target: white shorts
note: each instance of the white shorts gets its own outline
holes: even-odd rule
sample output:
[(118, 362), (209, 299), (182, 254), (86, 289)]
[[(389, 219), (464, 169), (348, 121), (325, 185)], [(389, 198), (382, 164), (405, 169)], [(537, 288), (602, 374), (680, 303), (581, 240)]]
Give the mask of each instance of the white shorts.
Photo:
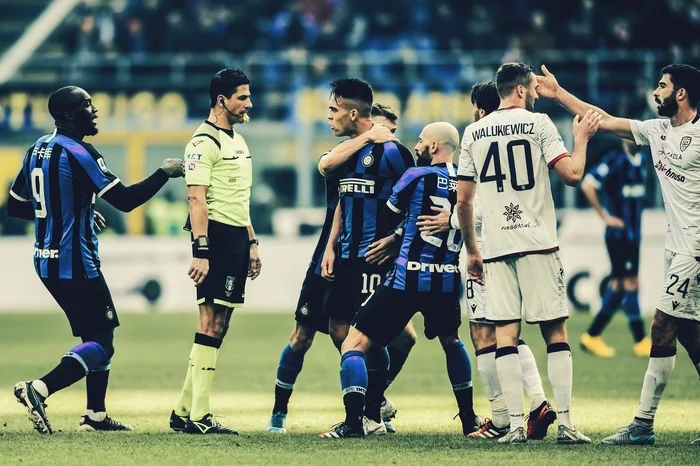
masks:
[(545, 254), (533, 254), (484, 264), (485, 280), (491, 290), (488, 294), (486, 315), (489, 320), (497, 322), (520, 321), (523, 313), (527, 323), (537, 323), (569, 318), (563, 267), (557, 251)]
[(665, 256), (666, 261), (665, 265), (666, 277), (662, 293), (657, 303), (657, 309), (671, 316), (678, 318), (700, 321), (700, 262), (694, 257), (675, 253), (667, 250)]
[(486, 316), (487, 295), (486, 290), (486, 286), (467, 278), (464, 290), (464, 294), (467, 314), (470, 322), (485, 324), (493, 324)]

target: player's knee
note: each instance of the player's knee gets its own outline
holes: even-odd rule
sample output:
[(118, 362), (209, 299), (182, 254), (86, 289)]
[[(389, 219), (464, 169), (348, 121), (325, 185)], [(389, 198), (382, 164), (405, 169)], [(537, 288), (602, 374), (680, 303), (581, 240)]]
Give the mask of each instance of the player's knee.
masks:
[(298, 326), (295, 330), (290, 340), (290, 346), (292, 350), (298, 353), (304, 353), (308, 351), (312, 345), (315, 335), (315, 331), (311, 331), (303, 327)]
[(565, 320), (562, 319), (553, 321), (543, 322), (540, 325), (541, 334), (547, 344), (560, 343), (568, 342), (568, 337), (565, 322)]
[(114, 330), (109, 330), (85, 337), (82, 338), (84, 342), (92, 341), (96, 343), (100, 346), (104, 353), (107, 361), (111, 360), (115, 352), (113, 341), (114, 341)]
[(417, 341), (417, 336), (415, 332), (412, 328), (407, 328), (391, 342), (391, 346), (395, 349), (405, 354), (410, 352), (415, 345)]
[(623, 279), (623, 286), (625, 291), (637, 291), (639, 287), (639, 282), (638, 277), (628, 277)]
[(610, 289), (614, 292), (622, 291), (621, 290), (621, 280), (618, 278), (611, 278), (608, 285)]
[(448, 337), (439, 337), (440, 342), (444, 350), (446, 350), (451, 347), (456, 346), (464, 346), (463, 343), (459, 337), (455, 334), (452, 335)]
[(652, 322), (651, 333), (652, 344), (662, 346), (674, 346), (676, 342), (678, 325), (675, 318), (657, 309)]

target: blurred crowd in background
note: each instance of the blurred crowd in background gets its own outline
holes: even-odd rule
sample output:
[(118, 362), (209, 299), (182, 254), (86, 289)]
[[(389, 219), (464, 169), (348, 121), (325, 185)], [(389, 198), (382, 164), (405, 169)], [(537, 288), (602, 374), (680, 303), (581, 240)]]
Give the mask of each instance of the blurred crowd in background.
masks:
[(553, 49), (568, 43), (568, 48), (593, 49), (627, 48), (685, 50), (694, 57), (700, 57), (700, 0), (662, 0), (635, 2), (588, 0), (501, 0), (496, 2), (484, 0), (238, 0), (225, 2), (208, 0), (88, 0), (72, 14), (70, 19), (60, 31), (60, 40), (54, 42), (68, 54), (103, 53), (136, 54), (166, 52), (277, 50), (301, 49), (314, 51), (373, 50), (393, 50), (407, 47), (420, 50), (467, 51), (474, 49), (503, 49), (512, 57), (538, 49)]

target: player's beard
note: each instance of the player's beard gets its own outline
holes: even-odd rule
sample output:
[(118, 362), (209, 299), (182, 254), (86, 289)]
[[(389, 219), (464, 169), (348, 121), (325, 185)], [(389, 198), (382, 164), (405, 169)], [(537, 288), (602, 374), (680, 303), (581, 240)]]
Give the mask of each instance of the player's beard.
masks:
[(428, 150), (426, 147), (421, 153), (417, 155), (417, 159), (416, 164), (418, 166), (430, 166), (432, 161)]
[(536, 99), (530, 95), (526, 95), (525, 104), (525, 109), (532, 112), (534, 109)]
[(666, 98), (662, 102), (656, 101), (660, 104), (657, 111), (660, 116), (671, 117), (677, 113), (678, 109), (678, 104), (675, 98), (675, 92), (674, 92)]

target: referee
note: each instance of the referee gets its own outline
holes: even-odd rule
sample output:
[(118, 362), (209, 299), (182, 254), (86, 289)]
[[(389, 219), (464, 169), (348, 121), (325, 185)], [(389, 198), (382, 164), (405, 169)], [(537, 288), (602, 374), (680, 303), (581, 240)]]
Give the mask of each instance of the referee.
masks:
[(208, 119), (201, 124), (188, 144), (185, 153), (185, 178), (188, 188), (189, 220), (187, 228), (191, 228), (193, 243), (193, 257), (188, 273), (197, 288), (197, 303), (199, 307), (199, 323), (190, 355), (187, 374), (181, 396), (170, 418), (170, 427), (174, 430), (194, 434), (238, 434), (235, 430), (222, 426), (212, 414), (209, 401), (218, 352), (228, 328), (233, 309), (243, 306), (246, 277), (254, 279), (260, 274), (261, 266), (257, 240), (250, 220), (249, 209), (250, 192), (252, 181), (252, 163), (250, 153), (243, 137), (233, 129), (234, 125), (248, 121), (247, 113), (251, 107), (249, 80), (240, 69), (222, 69), (210, 81), (210, 113)]

